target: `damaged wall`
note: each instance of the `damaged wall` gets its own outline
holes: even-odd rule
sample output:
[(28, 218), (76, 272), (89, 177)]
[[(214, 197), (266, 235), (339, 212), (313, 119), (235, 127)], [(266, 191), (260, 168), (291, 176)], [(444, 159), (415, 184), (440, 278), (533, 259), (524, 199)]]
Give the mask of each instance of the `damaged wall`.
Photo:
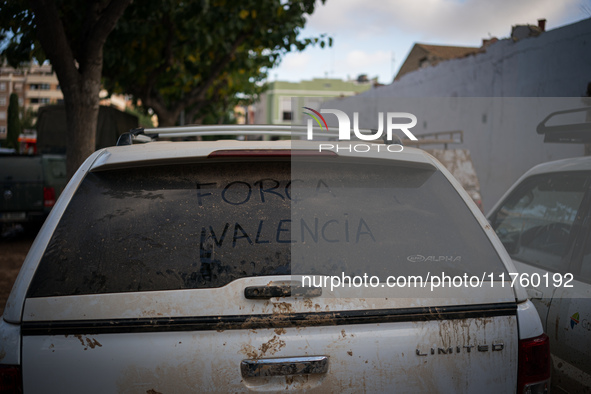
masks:
[[(420, 121), (412, 132), (416, 134), (457, 129), (461, 127), (464, 132), (464, 143), (449, 148), (469, 149), (480, 181), (485, 213), (518, 177), (534, 165), (551, 160), (584, 155), (583, 145), (559, 144), (543, 144), (543, 136), (536, 134), (535, 127), (550, 111), (586, 106), (582, 99), (591, 80), (591, 18), (580, 22), (517, 41), (505, 39), (489, 46), (485, 53), (448, 61), (404, 75), (399, 81), (352, 97), (334, 100), (323, 104), (323, 108), (339, 108), (348, 113), (359, 112), (361, 127), (377, 128), (377, 111), (408, 111), (416, 114)], [(433, 101), (424, 105), (421, 100), (405, 101), (414, 105), (398, 105), (401, 100), (386, 100), (390, 98), (423, 98), (447, 98), (447, 112), (440, 110), (428, 112), (426, 108), (433, 108)], [(480, 101), (475, 104), (462, 97), (539, 98), (560, 97), (565, 99), (555, 100), (533, 99)], [(456, 124), (458, 117), (463, 118), (461, 125)], [(334, 117), (328, 114), (327, 121)]]

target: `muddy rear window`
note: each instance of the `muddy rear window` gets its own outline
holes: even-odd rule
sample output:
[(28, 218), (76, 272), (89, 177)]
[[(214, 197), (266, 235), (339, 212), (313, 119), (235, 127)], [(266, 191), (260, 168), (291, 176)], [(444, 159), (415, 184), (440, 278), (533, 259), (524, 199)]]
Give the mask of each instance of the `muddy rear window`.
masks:
[(301, 274), (367, 273), (381, 276), (411, 274), (423, 275), (444, 270), (446, 274), (500, 272), (504, 270), (500, 259), (465, 203), (443, 175), (432, 168), (414, 168), (387, 161), (355, 162), (336, 157), (317, 162), (298, 163), (296, 169), (289, 160), (270, 160), (196, 163), (107, 170), (88, 174), (73, 197), (51, 239), (29, 288), (29, 297), (222, 287), (240, 277)]

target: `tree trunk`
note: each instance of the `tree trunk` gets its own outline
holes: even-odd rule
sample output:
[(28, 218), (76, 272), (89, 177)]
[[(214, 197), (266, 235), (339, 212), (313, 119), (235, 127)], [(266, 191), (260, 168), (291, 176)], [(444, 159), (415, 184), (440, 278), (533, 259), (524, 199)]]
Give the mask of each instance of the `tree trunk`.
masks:
[(96, 131), (98, 121), (99, 101), (103, 61), (103, 47), (107, 37), (131, 0), (87, 1), (85, 22), (78, 33), (84, 37), (80, 45), (71, 46), (78, 41), (79, 37), (68, 36), (58, 9), (58, 2), (54, 0), (28, 0), (34, 12), (38, 38), (57, 75), (64, 97), (67, 121), (67, 174), (70, 178), (87, 157), (95, 151)]
[[(92, 78), (87, 78), (80, 84), (88, 86), (86, 90), (80, 92), (78, 89), (70, 94), (64, 93), (64, 99), (66, 108), (67, 122), (67, 139), (66, 143), (67, 157), (66, 163), (67, 173), (70, 178), (78, 168), (96, 148), (96, 133), (98, 121), (100, 83), (93, 83)], [(100, 82), (100, 71), (98, 80)]]
[(175, 126), (180, 115), (181, 109), (177, 110), (169, 111), (170, 110), (162, 111), (164, 110), (159, 111), (155, 111), (158, 118), (158, 127), (170, 127)]

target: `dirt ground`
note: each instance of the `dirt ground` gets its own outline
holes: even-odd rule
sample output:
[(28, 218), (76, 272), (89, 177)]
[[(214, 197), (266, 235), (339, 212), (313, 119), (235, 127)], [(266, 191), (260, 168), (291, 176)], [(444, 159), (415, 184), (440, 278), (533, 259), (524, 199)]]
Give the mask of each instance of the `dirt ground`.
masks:
[(18, 273), (23, 262), (34, 239), (34, 236), (23, 236), (25, 235), (10, 239), (0, 239), (0, 315), (3, 313), (6, 302)]

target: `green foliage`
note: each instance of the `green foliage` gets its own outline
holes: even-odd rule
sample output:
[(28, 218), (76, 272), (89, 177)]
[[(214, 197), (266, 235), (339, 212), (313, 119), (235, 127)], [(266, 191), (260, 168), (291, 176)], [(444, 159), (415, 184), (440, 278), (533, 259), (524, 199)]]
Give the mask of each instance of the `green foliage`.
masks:
[(151, 115), (140, 109), (135, 109), (127, 108), (126, 107), (125, 112), (138, 117), (138, 123), (139, 127), (146, 128), (153, 128), (154, 126)]
[(41, 63), (45, 60), (45, 56), (37, 39), (36, 34), (36, 27), (33, 14), (28, 7), (27, 2), (16, 0), (5, 0), (0, 7), (0, 41), (1, 45), (0, 60), (6, 60), (8, 64), (16, 68), (23, 63), (32, 61), (34, 58)]
[[(46, 61), (47, 57), (37, 36), (38, 32), (37, 20), (28, 1), (18, 0), (4, 0), (0, 8), (0, 53), (1, 59), (5, 59), (12, 66), (16, 68), (20, 65), (34, 60), (40, 64)], [(66, 0), (56, 0), (59, 21), (55, 21), (56, 26), (61, 21), (70, 48), (75, 59), (81, 63), (87, 54), (85, 52), (88, 42), (86, 41), (92, 28), (97, 28), (90, 22), (94, 20), (88, 16), (98, 14), (96, 1)]]
[[(47, 58), (37, 36), (37, 25), (35, 15), (27, 1), (17, 0), (5, 0), (0, 8), (0, 40), (3, 48), (1, 53), (2, 59), (6, 59), (9, 64), (16, 68), (22, 64), (35, 60), (41, 65)], [(69, 44), (76, 59), (81, 59), (84, 48), (83, 40), (88, 26), (84, 18), (88, 13), (91, 2), (75, 0), (59, 0), (58, 5), (58, 14), (61, 20), (68, 22), (63, 24), (66, 35), (70, 40)]]
[(314, 11), (315, 0), (245, 0), (240, 2), (221, 0), (142, 0), (130, 5), (109, 38), (105, 46), (103, 71), (105, 87), (111, 92), (130, 93), (146, 107), (152, 108), (160, 118), (176, 116), (184, 109), (192, 116), (187, 122), (201, 122), (219, 118), (241, 100), (254, 98), (264, 90), (264, 81), (270, 68), (278, 64), (282, 56), (289, 51), (302, 50), (309, 45), (330, 45), (332, 40), (321, 37), (300, 39), (297, 35), (306, 22), (305, 17)]
[(19, 116), (19, 109), (18, 96), (15, 92), (10, 95), (7, 118), (7, 147), (15, 149), (18, 154), (19, 148), (18, 138), (21, 133), (21, 122)]
[(35, 130), (36, 128), (36, 124), (37, 112), (35, 111), (31, 108), (26, 108), (22, 107), (20, 112), (21, 126), (23, 131), (28, 130)]

